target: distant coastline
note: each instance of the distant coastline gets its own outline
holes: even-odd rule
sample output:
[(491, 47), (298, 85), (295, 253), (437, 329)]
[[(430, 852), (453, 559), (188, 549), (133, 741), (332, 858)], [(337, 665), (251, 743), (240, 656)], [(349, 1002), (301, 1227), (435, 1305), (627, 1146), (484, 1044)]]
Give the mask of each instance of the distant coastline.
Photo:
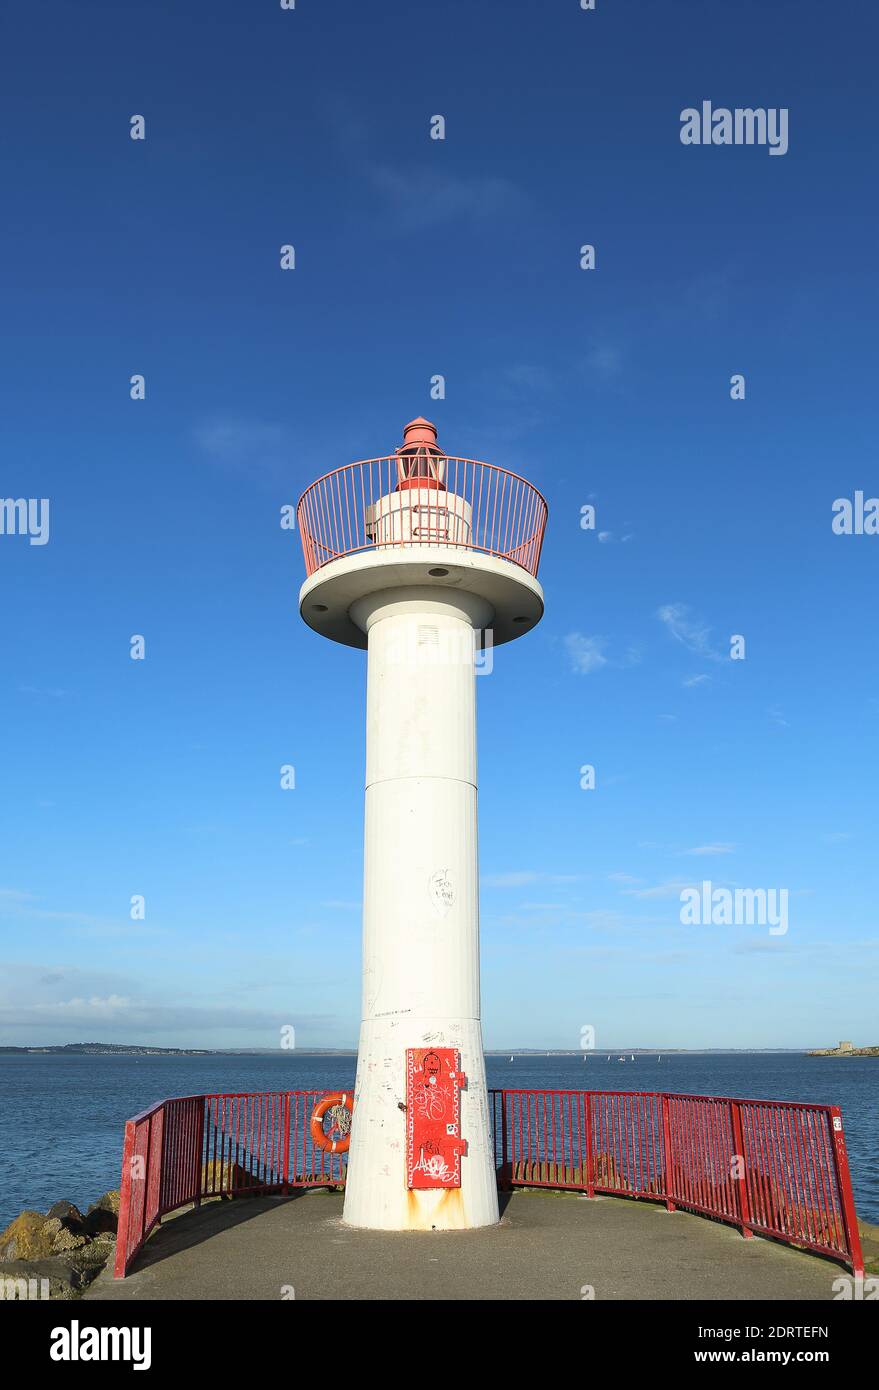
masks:
[[(879, 1047), (848, 1050), (795, 1048), (725, 1048), (721, 1047), (687, 1048), (668, 1046), (639, 1047), (614, 1045), (588, 1051), (574, 1048), (560, 1049), (510, 1047), (485, 1049), (485, 1056), (553, 1057), (617, 1055), (622, 1054), (638, 1056), (707, 1055), (780, 1055), (803, 1054), (814, 1056), (879, 1055)], [(200, 1048), (166, 1047), (148, 1045), (89, 1042), (58, 1045), (42, 1045), (22, 1046), (0, 1045), (0, 1055), (91, 1055), (212, 1057), (217, 1056), (274, 1056), (283, 1048)], [(290, 1049), (291, 1055), (310, 1056), (357, 1056), (356, 1048), (327, 1048), (306, 1047)]]

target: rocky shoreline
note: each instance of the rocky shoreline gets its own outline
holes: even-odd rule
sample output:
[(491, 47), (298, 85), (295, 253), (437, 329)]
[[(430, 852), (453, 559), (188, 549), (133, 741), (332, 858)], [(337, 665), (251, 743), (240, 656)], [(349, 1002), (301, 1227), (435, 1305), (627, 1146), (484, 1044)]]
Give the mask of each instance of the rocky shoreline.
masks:
[(879, 1046), (856, 1048), (850, 1046), (845, 1048), (841, 1047), (829, 1049), (817, 1049), (809, 1051), (807, 1055), (814, 1057), (862, 1057), (866, 1056), (879, 1057)]
[(46, 1213), (24, 1210), (0, 1234), (0, 1301), (31, 1300), (68, 1300), (76, 1298), (97, 1276), (115, 1253), (120, 1193), (108, 1190), (83, 1214), (75, 1204), (65, 1199), (55, 1202)]

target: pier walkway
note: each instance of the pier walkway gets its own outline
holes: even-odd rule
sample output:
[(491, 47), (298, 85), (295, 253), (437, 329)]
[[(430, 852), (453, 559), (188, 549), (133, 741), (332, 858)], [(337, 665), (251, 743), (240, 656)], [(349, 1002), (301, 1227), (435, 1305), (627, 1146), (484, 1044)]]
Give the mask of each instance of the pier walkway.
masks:
[(326, 1190), (301, 1192), (289, 1197), (259, 1197), (210, 1202), (167, 1218), (146, 1243), (127, 1279), (115, 1282), (108, 1268), (83, 1296), (90, 1300), (279, 1300), (284, 1298), (332, 1300), (577, 1300), (592, 1296), (597, 1300), (832, 1300), (834, 1281), (846, 1277), (846, 1270), (832, 1261), (759, 1238), (745, 1240), (737, 1229), (681, 1211), (669, 1213), (661, 1204), (533, 1190), (501, 1194), (501, 1225), (476, 1231), (437, 1233), (387, 1233), (350, 1230), (341, 1224), (342, 1193)]

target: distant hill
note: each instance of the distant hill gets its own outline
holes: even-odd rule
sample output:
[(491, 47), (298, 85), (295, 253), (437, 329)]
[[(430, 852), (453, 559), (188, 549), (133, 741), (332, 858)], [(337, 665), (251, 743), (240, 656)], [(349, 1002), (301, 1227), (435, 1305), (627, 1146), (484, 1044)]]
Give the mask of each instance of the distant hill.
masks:
[[(174, 1056), (276, 1056), (282, 1048), (182, 1048), (90, 1042), (40, 1046), (0, 1046), (0, 1055), (145, 1055)], [(680, 1048), (664, 1046), (646, 1048), (626, 1045), (594, 1049), (591, 1054), (580, 1049), (551, 1049), (512, 1047), (485, 1049), (485, 1056), (497, 1057), (513, 1055), (521, 1057), (547, 1056), (552, 1057), (601, 1055), (606, 1053), (645, 1056), (732, 1054), (789, 1054), (806, 1052), (805, 1048)], [(304, 1048), (290, 1049), (290, 1055), (311, 1056), (357, 1056), (356, 1048)], [(879, 1049), (856, 1049), (852, 1055), (871, 1055)], [(814, 1052), (809, 1055), (846, 1055), (833, 1050), (826, 1052)]]
[(62, 1045), (53, 1045), (28, 1047), (0, 1046), (0, 1054), (83, 1055), (105, 1054), (120, 1055), (210, 1055), (209, 1049), (199, 1049), (169, 1048), (147, 1046), (99, 1043), (70, 1043)]

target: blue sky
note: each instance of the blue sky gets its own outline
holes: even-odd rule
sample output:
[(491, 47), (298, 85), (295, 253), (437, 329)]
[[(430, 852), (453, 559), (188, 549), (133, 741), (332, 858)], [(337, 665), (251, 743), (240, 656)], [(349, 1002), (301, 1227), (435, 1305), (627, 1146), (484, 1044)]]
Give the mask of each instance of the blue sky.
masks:
[[(2, 381), (3, 496), (51, 499), (50, 543), (0, 536), (3, 601), (0, 1042), (99, 1040), (271, 1047), (290, 1023), (301, 1045), (342, 1046), (357, 1040), (365, 659), (310, 633), (298, 619), (299, 541), (278, 527), (279, 508), (332, 466), (393, 450), (413, 414), (434, 418), (446, 449), (521, 471), (548, 496), (550, 521), (541, 572), (548, 612), (533, 635), (496, 651), (493, 673), (479, 680), (483, 997), (486, 1045), (576, 1047), (587, 1023), (601, 1046), (788, 1046), (878, 1040), (876, 537), (832, 534), (833, 499), (879, 493), (876, 442), (875, 14), (859, 3), (609, 3), (402, 3), (143, 3), (81, 3), (50, 9), (12, 2), (5, 21), (3, 297), (8, 346)], [(719, 885), (789, 889), (789, 930), (680, 924), (680, 887), (705, 879)], [(702, 103), (789, 109), (789, 150), (681, 145), (680, 111)], [(296, 792), (279, 790), (280, 764), (296, 765)], [(728, 660), (730, 635), (745, 635), (746, 660)], [(296, 271), (278, 269), (283, 243), (296, 245)], [(579, 269), (581, 244), (596, 245), (597, 269)], [(129, 399), (131, 374), (145, 374), (146, 400)], [(146, 661), (128, 658), (133, 633), (146, 636)], [(129, 920), (131, 895), (146, 896), (146, 920)], [(131, 115), (146, 116), (146, 140), (129, 139)], [(584, 504), (597, 506), (597, 531), (579, 527)], [(745, 374), (746, 400), (730, 400), (732, 374)], [(433, 374), (446, 376), (446, 400), (429, 399)], [(428, 138), (435, 113), (446, 116), (446, 140)], [(596, 766), (596, 790), (579, 788), (583, 764)]]

